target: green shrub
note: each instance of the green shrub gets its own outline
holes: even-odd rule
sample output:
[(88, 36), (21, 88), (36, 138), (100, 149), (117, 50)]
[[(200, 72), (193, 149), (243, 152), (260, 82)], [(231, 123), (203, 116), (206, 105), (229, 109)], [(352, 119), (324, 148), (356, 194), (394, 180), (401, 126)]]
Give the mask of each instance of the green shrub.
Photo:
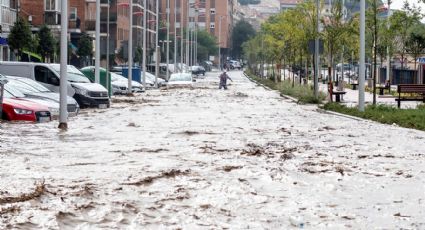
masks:
[(388, 124), (396, 124), (403, 127), (417, 129), (425, 131), (425, 105), (421, 105), (414, 109), (399, 109), (395, 107), (386, 105), (372, 105), (366, 106), (365, 111), (361, 112), (355, 107), (348, 107), (341, 104), (335, 103), (328, 103), (323, 106), (324, 109), (358, 117), (373, 120), (381, 123)]

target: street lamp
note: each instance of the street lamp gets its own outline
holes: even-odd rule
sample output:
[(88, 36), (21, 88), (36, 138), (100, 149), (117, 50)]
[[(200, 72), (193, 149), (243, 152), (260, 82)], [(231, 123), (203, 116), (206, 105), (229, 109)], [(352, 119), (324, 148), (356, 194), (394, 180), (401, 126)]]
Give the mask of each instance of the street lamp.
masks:
[(101, 9), (100, 4), (100, 0), (96, 0), (96, 15), (95, 34), (95, 48), (96, 46), (95, 53), (95, 83), (99, 83), (100, 75), (100, 70), (99, 72), (100, 64), (100, 13)]
[(221, 25), (222, 19), (226, 16), (220, 16), (219, 19), (219, 31), (218, 38), (219, 36), (218, 49), (218, 65), (219, 63), (218, 67), (220, 71), (221, 69)]
[(68, 117), (67, 106), (67, 71), (68, 39), (67, 33), (68, 25), (68, 0), (61, 0), (61, 29), (60, 36), (61, 34), (60, 45), (60, 102), (59, 124), (58, 128), (64, 130), (68, 129), (67, 121)]
[(360, 0), (360, 50), (359, 71), (359, 111), (363, 112), (365, 108), (365, 87), (364, 89), (365, 83), (365, 0)]

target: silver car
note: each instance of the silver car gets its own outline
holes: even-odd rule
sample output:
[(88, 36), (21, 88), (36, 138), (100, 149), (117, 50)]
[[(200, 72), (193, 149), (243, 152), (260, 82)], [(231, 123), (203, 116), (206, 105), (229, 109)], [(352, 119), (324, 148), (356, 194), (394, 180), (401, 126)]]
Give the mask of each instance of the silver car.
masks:
[[(60, 103), (60, 97), (59, 93), (53, 92), (48, 89), (39, 83), (35, 81), (28, 78), (24, 78), (12, 76), (5, 76), (9, 80), (8, 84), (9, 84), (22, 93), (28, 98), (41, 99), (47, 99), (55, 102), (56, 103)], [(74, 98), (67, 96), (67, 110), (70, 116), (76, 116), (80, 110), (80, 106)]]

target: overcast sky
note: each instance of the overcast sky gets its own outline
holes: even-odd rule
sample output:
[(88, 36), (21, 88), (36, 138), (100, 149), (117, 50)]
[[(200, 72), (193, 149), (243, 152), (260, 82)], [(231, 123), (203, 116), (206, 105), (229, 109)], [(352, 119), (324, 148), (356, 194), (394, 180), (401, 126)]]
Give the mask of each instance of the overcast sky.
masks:
[[(393, 0), (391, 5), (391, 9), (400, 9), (402, 8), (405, 1), (406, 0)], [(425, 14), (425, 4), (423, 3), (418, 3), (419, 0), (407, 0), (410, 4), (414, 4), (418, 6), (420, 6), (422, 14)], [(425, 23), (425, 18), (422, 18), (422, 23)], [(383, 1), (386, 2), (385, 0)]]
[[(405, 0), (393, 0), (391, 6), (392, 9), (400, 9), (402, 8), (405, 1)], [(425, 8), (425, 4), (421, 3), (422, 4), (418, 4), (418, 0), (407, 0), (410, 4), (415, 4), (421, 6), (422, 12), (424, 12)], [(382, 2), (386, 2), (385, 0)]]

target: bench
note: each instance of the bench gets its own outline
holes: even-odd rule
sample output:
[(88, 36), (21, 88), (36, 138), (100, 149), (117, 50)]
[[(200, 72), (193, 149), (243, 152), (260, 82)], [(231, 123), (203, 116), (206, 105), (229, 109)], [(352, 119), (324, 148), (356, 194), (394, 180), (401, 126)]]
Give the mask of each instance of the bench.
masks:
[(335, 102), (341, 102), (341, 95), (343, 95), (347, 93), (344, 91), (332, 91), (332, 95), (335, 95)]
[[(401, 84), (397, 86), (397, 91), (399, 95), (398, 98), (394, 99), (397, 101), (398, 107), (399, 109), (401, 105), (401, 101), (423, 101), (425, 104), (425, 84), (420, 85), (416, 84)], [(401, 95), (402, 93), (417, 94), (421, 95), (418, 98), (417, 96), (403, 97)]]
[(350, 83), (351, 87), (352, 85), (352, 90), (357, 90), (359, 84), (357, 83)]
[(384, 95), (384, 90), (387, 89), (389, 94), (391, 93), (391, 88), (388, 84), (387, 86), (377, 86), (377, 89), (379, 89), (379, 95)]

